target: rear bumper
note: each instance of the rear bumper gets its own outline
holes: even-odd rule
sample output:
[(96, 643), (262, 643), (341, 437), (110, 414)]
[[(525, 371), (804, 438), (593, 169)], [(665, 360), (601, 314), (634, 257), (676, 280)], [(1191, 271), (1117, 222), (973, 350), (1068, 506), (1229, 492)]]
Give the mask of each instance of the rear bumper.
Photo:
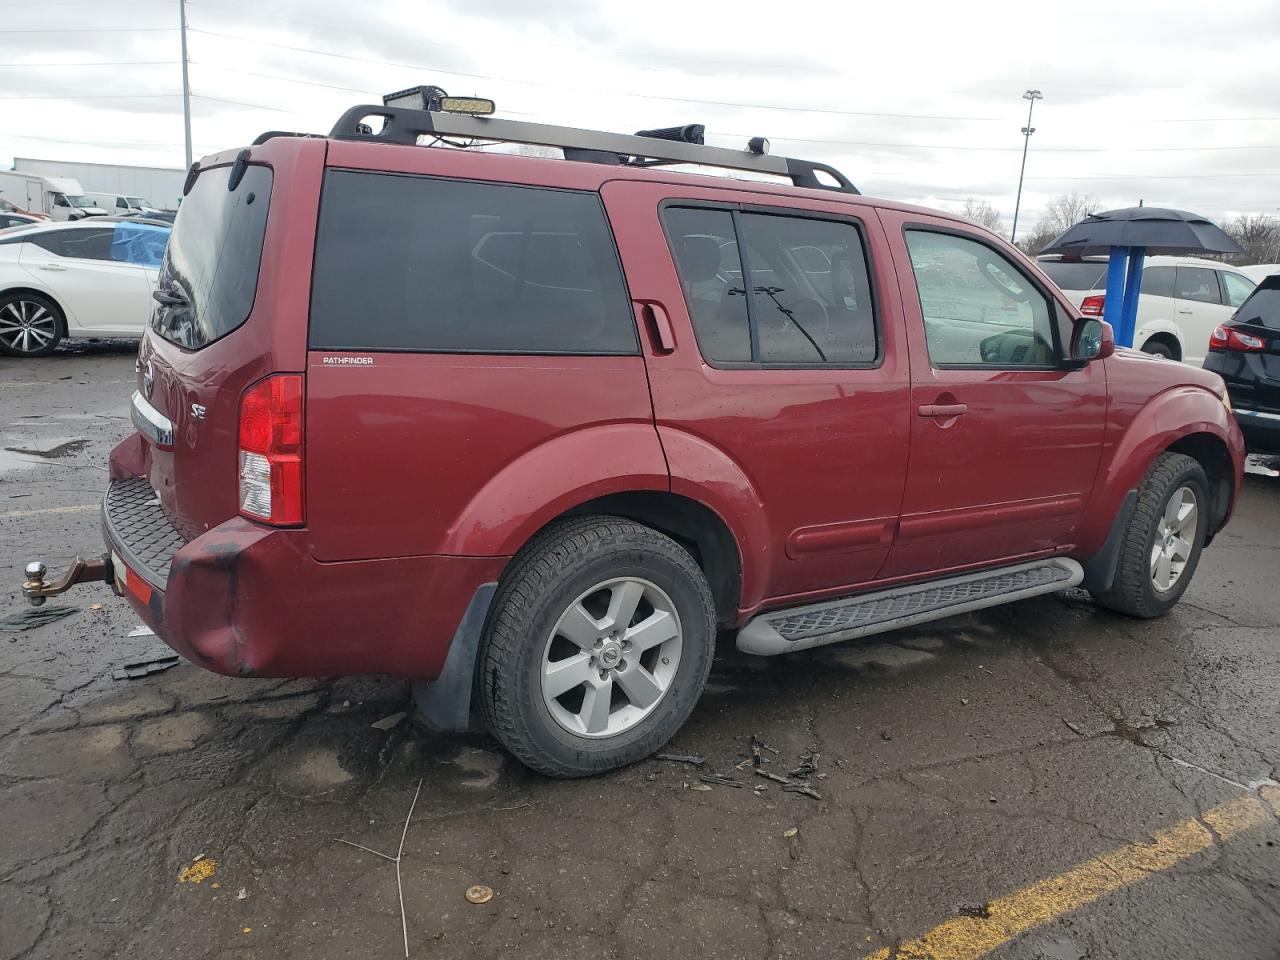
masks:
[(1261, 453), (1280, 453), (1280, 413), (1259, 411), (1236, 407), (1234, 412), (1249, 451)]
[(108, 547), (118, 560), (116, 575), (131, 606), (165, 643), (194, 663), (218, 673), (235, 676), (336, 676), (379, 673), (433, 681), (443, 668), (454, 633), (477, 589), (496, 579), (506, 559), (436, 556), (329, 563), (316, 562), (309, 554), (306, 529), (274, 529), (236, 517), (187, 542), (174, 529), (143, 479), (117, 475), (103, 501), (103, 530)]

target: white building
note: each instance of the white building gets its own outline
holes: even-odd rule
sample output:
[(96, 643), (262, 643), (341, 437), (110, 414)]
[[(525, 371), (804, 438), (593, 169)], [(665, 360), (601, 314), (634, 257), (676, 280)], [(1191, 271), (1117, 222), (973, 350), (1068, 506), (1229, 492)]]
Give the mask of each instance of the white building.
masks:
[(88, 192), (114, 193), (145, 198), (161, 209), (177, 209), (187, 171), (180, 169), (160, 168), (91, 163), (83, 163), (15, 157), (14, 170), (38, 173), (49, 177), (74, 178)]

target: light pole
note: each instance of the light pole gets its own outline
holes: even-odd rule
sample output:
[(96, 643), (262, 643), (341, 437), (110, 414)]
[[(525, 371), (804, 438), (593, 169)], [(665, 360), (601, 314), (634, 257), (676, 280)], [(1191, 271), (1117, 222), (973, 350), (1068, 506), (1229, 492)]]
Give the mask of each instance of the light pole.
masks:
[(192, 154), (192, 146), (190, 100), (188, 69), (186, 5), (186, 0), (178, 0), (180, 16), (180, 32), (184, 133), (186, 169), (190, 169), (193, 161)]
[(1024, 136), (1024, 147), (1015, 204), (1015, 209), (1010, 239), (1011, 243), (1015, 241), (1026, 162), (1030, 136), (1036, 131), (1031, 125), (1032, 114), (1035, 100), (1044, 98), (1039, 89), (1027, 89), (1022, 96), (1029, 101), (1027, 124), (1021, 129)]

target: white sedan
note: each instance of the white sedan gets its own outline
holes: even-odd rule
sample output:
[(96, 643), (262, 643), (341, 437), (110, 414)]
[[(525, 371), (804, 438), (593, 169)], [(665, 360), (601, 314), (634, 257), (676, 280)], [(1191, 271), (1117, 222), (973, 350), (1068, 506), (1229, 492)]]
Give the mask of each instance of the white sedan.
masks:
[(170, 225), (139, 220), (95, 218), (71, 223), (46, 223), (0, 231), (0, 354), (27, 357), (49, 354), (63, 337), (141, 337), (155, 304), (152, 299)]

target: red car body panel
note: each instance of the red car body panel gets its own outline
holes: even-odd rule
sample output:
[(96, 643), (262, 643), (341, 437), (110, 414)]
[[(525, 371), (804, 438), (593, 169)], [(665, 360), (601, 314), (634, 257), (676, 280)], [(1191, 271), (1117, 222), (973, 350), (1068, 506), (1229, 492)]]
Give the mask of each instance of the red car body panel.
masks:
[[(1065, 311), (1071, 307), (1024, 257), (982, 229), (944, 215), (846, 194), (594, 164), (321, 139), (277, 138), (250, 149), (250, 160), (275, 172), (256, 298), (246, 323), (196, 352), (147, 333), (138, 362), (155, 376), (152, 403), (174, 422), (174, 449), (164, 451), (135, 434), (112, 451), (111, 478), (147, 477), (172, 523), (187, 539), (147, 601), (129, 596), (136, 610), (175, 649), (211, 670), (232, 675), (287, 676), (384, 672), (425, 680), (438, 676), (470, 598), (545, 524), (602, 496), (640, 491), (675, 494), (707, 507), (732, 535), (741, 569), (736, 608), (721, 612), (721, 622), (739, 625), (759, 610), (1054, 552), (1086, 561), (1102, 547), (1126, 498), (1158, 453), (1191, 434), (1210, 436), (1228, 452), (1237, 491), (1244, 447), (1213, 375), (1120, 352), (1107, 360), (1049, 371), (933, 370), (902, 230), (913, 223), (959, 230), (998, 249), (1043, 285)], [(311, 273), (322, 182), (327, 166), (601, 192), (633, 301), (654, 306), (669, 324), (658, 327), (638, 308), (639, 356), (593, 357), (375, 353), (373, 367), (325, 365), (326, 352), (306, 349)], [(755, 205), (846, 216), (862, 227), (875, 289), (882, 361), (874, 367), (843, 369), (723, 369), (702, 361), (659, 211), (668, 200)], [(260, 378), (278, 372), (305, 373), (305, 524), (281, 530), (238, 515), (236, 434), (241, 393)], [(969, 406), (963, 417), (921, 416), (919, 407), (956, 401)], [(235, 162), (229, 152), (202, 161), (202, 168)]]

